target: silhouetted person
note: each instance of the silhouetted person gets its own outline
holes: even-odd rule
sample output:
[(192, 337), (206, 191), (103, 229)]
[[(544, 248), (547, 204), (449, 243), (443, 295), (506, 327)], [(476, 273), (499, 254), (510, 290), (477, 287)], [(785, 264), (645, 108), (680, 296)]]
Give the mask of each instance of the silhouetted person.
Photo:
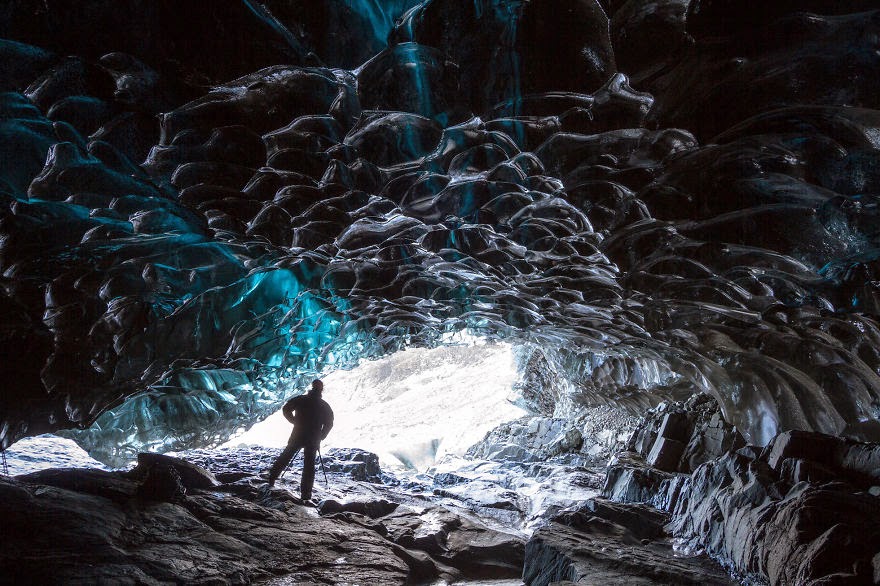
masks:
[(310, 500), (315, 477), (315, 457), (320, 443), (328, 434), (333, 426), (334, 416), (329, 404), (321, 398), (323, 387), (322, 381), (316, 379), (308, 393), (290, 399), (282, 409), (284, 417), (294, 425), (288, 444), (270, 469), (268, 483), (270, 487), (299, 451), (303, 448), (303, 468), (301, 482), (301, 496), (303, 500)]

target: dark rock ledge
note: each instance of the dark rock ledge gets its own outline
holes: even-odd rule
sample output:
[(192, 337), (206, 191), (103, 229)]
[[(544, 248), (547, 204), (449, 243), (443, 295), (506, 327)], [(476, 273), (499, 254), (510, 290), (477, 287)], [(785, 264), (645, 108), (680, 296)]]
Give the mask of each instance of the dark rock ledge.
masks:
[[(0, 548), (0, 582), (25, 584), (244, 584), (282, 579), (286, 584), (411, 584), (482, 576), (519, 577), (523, 561), (523, 539), (502, 533), (438, 507), (416, 510), (389, 502), (355, 503), (323, 502), (319, 511), (305, 505), (283, 488), (267, 490), (260, 479), (249, 474), (226, 484), (204, 469), (177, 458), (143, 454), (137, 467), (127, 473), (84, 469), (53, 469), (16, 477), (0, 476), (0, 514), (4, 547)], [(223, 473), (220, 478), (240, 476)]]
[(678, 550), (674, 541), (663, 528), (670, 516), (647, 505), (613, 503), (605, 499), (590, 499), (580, 507), (564, 511), (535, 533), (527, 544), (524, 580), (532, 586), (566, 583), (613, 585), (648, 585), (669, 584), (724, 585), (737, 583), (719, 566), (703, 554), (694, 554)]
[(714, 401), (706, 397), (695, 397), (684, 403), (664, 404), (647, 416), (628, 444), (628, 451), (621, 452), (609, 468), (603, 496), (616, 501), (655, 507), (669, 515), (667, 530), (686, 550), (704, 550), (747, 583), (781, 585), (880, 584), (880, 444), (863, 443), (812, 432), (790, 431), (779, 434), (764, 449), (746, 445), (736, 428), (724, 423)]

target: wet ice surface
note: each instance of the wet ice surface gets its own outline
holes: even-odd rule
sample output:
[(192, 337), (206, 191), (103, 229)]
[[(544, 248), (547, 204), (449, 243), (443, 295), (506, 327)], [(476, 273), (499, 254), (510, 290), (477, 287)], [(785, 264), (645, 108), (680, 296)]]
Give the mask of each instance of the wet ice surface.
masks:
[(404, 486), (430, 491), (444, 501), (465, 507), (484, 517), (492, 518), (506, 526), (515, 528), (527, 534), (558, 510), (572, 506), (598, 495), (604, 480), (604, 469), (601, 465), (588, 467), (567, 465), (563, 463), (530, 463), (485, 461), (448, 457), (430, 469), (426, 475), (417, 475), (404, 480)]

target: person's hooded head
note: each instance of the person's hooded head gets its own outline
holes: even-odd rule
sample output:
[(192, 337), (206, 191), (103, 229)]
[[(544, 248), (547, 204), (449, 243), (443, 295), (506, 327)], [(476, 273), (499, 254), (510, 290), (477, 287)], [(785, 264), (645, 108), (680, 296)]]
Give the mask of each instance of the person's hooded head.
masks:
[(308, 394), (311, 396), (315, 396), (320, 397), (322, 393), (323, 389), (323, 382), (319, 379), (315, 379), (312, 384), (312, 386)]

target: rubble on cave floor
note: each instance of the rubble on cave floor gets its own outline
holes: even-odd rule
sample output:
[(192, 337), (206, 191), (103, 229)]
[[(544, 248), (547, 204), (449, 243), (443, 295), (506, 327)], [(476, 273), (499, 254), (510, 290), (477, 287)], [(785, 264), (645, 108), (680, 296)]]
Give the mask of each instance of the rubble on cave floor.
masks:
[[(381, 468), (377, 455), (355, 448), (328, 448), (318, 466), (314, 508), (297, 499), (300, 465), (297, 460), (270, 491), (264, 476), (280, 449), (256, 446), (187, 451), (173, 457), (142, 453), (137, 467), (127, 471), (92, 468), (52, 468), (0, 479), (0, 512), (9, 546), (0, 553), (2, 575), (66, 583), (187, 581), (232, 584), (256, 581), (277, 585), (316, 583), (440, 584), (463, 583), (543, 586), (560, 583), (645, 584), (859, 584), (877, 581), (880, 545), (880, 446), (806, 432), (781, 433), (764, 449), (748, 446), (736, 428), (724, 422), (715, 400), (699, 395), (684, 402), (662, 404), (637, 421), (596, 409), (580, 419), (535, 417), (503, 423), (461, 457), (446, 456), (424, 471)], [(41, 465), (35, 446), (14, 454), (13, 470)], [(86, 462), (64, 441), (59, 463)], [(33, 443), (45, 448), (50, 438), (40, 438)]]
[[(214, 474), (194, 464), (169, 456), (142, 455), (138, 466), (128, 472), (87, 469), (52, 469), (15, 477), (0, 477), (0, 497), (6, 545), (0, 553), (0, 567), (4, 577), (16, 581), (50, 583), (197, 583), (240, 584), (277, 579), (289, 584), (326, 584), (361, 583), (384, 584), (425, 583), (440, 580), (451, 582), (470, 577), (517, 578), (523, 563), (524, 539), (516, 534), (498, 531), (437, 505), (414, 507), (376, 498), (342, 503), (325, 498), (318, 510), (294, 497), (287, 482), (268, 490), (264, 480), (250, 473), (226, 471)], [(334, 480), (347, 473), (333, 472)]]
[[(530, 565), (527, 557), (525, 520), (552, 528), (566, 511), (590, 506), (602, 481), (602, 471), (542, 463), (528, 464), (472, 461), (455, 475), (450, 470), (400, 479), (381, 471), (374, 455), (360, 450), (333, 450), (326, 455), (327, 483), (320, 477), (315, 489), (316, 508), (297, 499), (299, 470), (295, 466), (270, 490), (260, 472), (278, 451), (268, 448), (234, 450), (194, 451), (185, 459), (142, 453), (137, 467), (125, 472), (94, 469), (51, 469), (0, 479), (0, 514), (6, 519), (5, 534), (11, 545), (0, 553), (0, 568), (8, 577), (57, 583), (164, 582), (236, 584), (257, 581), (269, 584), (350, 583), (400, 584), (477, 582), (519, 584), (523, 570), (548, 555), (546, 551), (534, 554)], [(633, 547), (648, 554), (637, 557), (645, 567), (629, 564), (615, 573), (621, 581), (634, 572), (653, 575), (649, 566), (662, 563), (662, 555), (622, 534), (607, 534), (602, 546)], [(533, 510), (523, 489), (531, 473), (533, 496), (544, 491), (541, 510)], [(505, 488), (500, 484), (518, 477), (521, 485)], [(640, 505), (615, 505), (639, 511)], [(530, 579), (529, 584), (547, 584)]]
[(872, 584), (880, 581), (880, 444), (860, 442), (813, 432), (789, 431), (776, 435), (765, 448), (748, 445), (735, 427), (725, 423), (714, 399), (697, 395), (685, 402), (662, 405), (648, 413), (626, 446), (610, 463), (601, 495), (619, 503), (635, 503), (655, 507), (668, 517), (667, 529), (686, 550), (703, 550), (749, 584)]
[[(603, 460), (587, 461), (587, 454), (599, 450), (593, 441), (570, 444), (546, 461), (527, 451), (540, 440), (571, 436), (571, 425), (538, 416), (531, 425), (505, 425), (491, 433), (472, 451), (493, 450), (514, 441), (523, 449), (515, 454), (525, 460), (446, 458), (424, 472), (395, 473), (381, 470), (377, 456), (359, 449), (329, 449), (324, 455), (325, 479), (320, 462), (314, 494), (317, 507), (308, 507), (297, 498), (300, 467), (295, 463), (270, 491), (263, 475), (280, 450), (271, 448), (247, 447), (187, 451), (178, 458), (143, 453), (132, 471), (89, 469), (46, 469), (1, 480), (2, 514), (9, 519), (6, 535), (16, 544), (0, 555), (0, 567), (10, 576), (45, 578), (47, 583), (108, 582), (119, 579), (139, 583), (168, 580), (232, 584), (256, 581), (271, 584), (340, 583), (469, 583), (542, 585), (574, 574), (580, 561), (568, 558), (584, 543), (628, 552), (629, 563), (603, 569), (603, 578), (626, 583), (636, 575), (655, 580), (658, 566), (702, 568), (703, 583), (726, 583), (725, 572), (703, 555), (684, 561), (660, 528), (646, 544), (632, 538), (625, 522), (664, 515), (643, 504), (596, 505), (605, 477)], [(589, 521), (578, 525), (562, 520), (590, 509)], [(604, 456), (620, 444), (605, 433)], [(539, 576), (527, 573), (546, 563), (550, 564)]]

